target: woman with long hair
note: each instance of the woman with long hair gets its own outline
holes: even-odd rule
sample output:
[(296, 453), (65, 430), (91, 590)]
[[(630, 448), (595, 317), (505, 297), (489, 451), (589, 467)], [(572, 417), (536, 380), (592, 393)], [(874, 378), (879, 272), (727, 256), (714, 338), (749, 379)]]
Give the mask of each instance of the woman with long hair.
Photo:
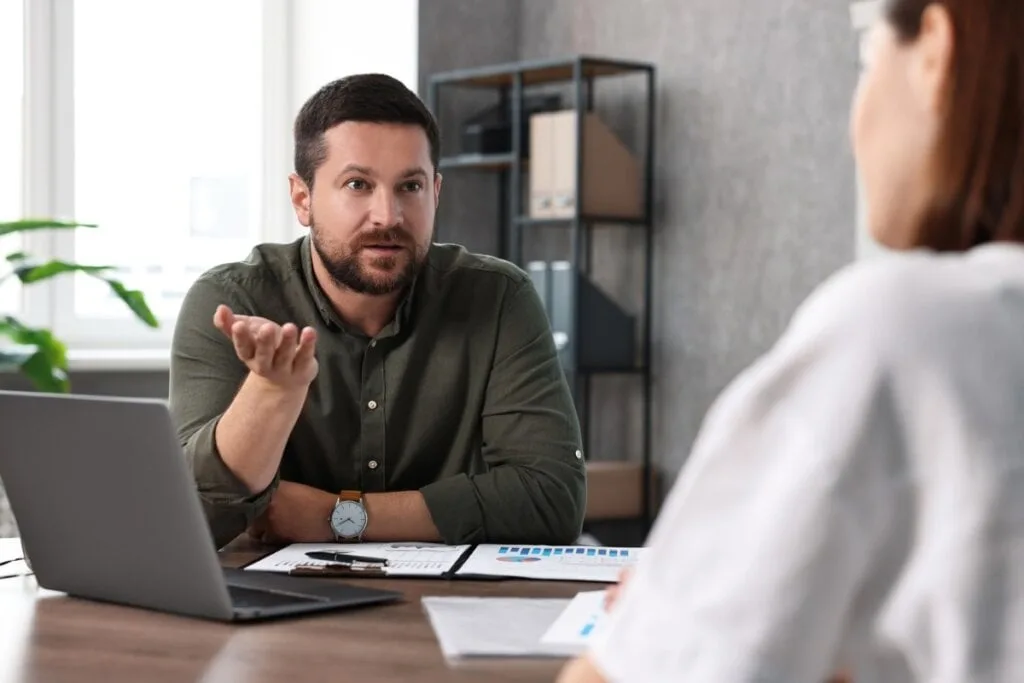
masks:
[(852, 142), (872, 236), (893, 253), (850, 265), (825, 282), (804, 302), (779, 342), (732, 383), (709, 411), (689, 461), (660, 513), (644, 555), (620, 590), (590, 651), (563, 669), (561, 682), (819, 683), (840, 670), (858, 683), (1022, 683), (1024, 670), (1024, 0), (885, 0), (851, 115)]

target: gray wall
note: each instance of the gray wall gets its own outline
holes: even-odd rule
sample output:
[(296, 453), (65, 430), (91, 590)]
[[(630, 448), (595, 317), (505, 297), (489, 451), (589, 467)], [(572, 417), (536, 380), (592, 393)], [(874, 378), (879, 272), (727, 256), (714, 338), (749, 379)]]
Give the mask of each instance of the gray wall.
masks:
[[(424, 0), (419, 3), (419, 64), (421, 96), (426, 99), (429, 74), (516, 60), (518, 52), (519, 22), (519, 4), (514, 0)], [(437, 216), (438, 240), (461, 243), (471, 250), (495, 253), (498, 246), (495, 231), (489, 226), (497, 214), (498, 186), (490, 176), (453, 170), (444, 174), (442, 194)], [(444, 88), (440, 96), (443, 149), (444, 154), (454, 153), (459, 112), (475, 111), (497, 102), (490, 94)]]
[[(711, 401), (738, 372), (771, 345), (801, 300), (830, 273), (854, 258), (856, 208), (855, 179), (847, 142), (848, 111), (858, 72), (857, 47), (846, 2), (801, 0), (750, 2), (743, 0), (649, 0), (625, 3), (611, 0), (523, 0), (517, 4), (518, 22), (506, 19), (512, 3), (495, 3), (493, 24), (480, 17), (482, 1), (434, 0), (421, 4), (445, 16), (444, 29), (421, 32), (422, 78), (450, 46), (458, 49), (463, 36), (492, 39), (510, 26), (519, 26), (518, 58), (529, 59), (587, 54), (652, 61), (658, 72), (654, 334), (654, 455), (664, 488), (671, 484), (684, 461)], [(623, 446), (623, 433), (635, 432), (637, 392), (624, 380), (608, 380), (594, 408), (599, 417), (590, 456), (599, 459), (637, 456), (634, 446)], [(603, 283), (622, 301), (636, 301), (638, 280), (632, 257), (638, 246), (636, 239), (615, 237), (606, 229), (595, 259), (611, 275)], [(596, 104), (626, 135), (630, 89), (622, 86)], [(486, 226), (487, 215), (459, 217)], [(449, 67), (474, 66), (471, 61), (447, 60)], [(469, 201), (467, 197), (448, 195), (448, 203)], [(625, 395), (628, 409), (611, 403)]]

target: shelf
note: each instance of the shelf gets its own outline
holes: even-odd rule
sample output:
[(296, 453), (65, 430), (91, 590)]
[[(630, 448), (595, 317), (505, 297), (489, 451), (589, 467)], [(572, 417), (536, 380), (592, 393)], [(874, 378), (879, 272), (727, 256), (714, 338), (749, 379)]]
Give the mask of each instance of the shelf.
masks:
[(579, 64), (584, 78), (591, 78), (633, 74), (653, 71), (653, 65), (638, 62), (582, 56), (577, 58), (532, 61), (451, 71), (432, 79), (433, 84), (454, 85), (470, 87), (508, 87), (512, 85), (516, 74), (521, 74), (523, 86), (573, 81), (575, 65)]
[(582, 216), (552, 217), (543, 217), (521, 216), (516, 219), (516, 223), (523, 226), (540, 225), (567, 225), (576, 220), (582, 223), (615, 224), (622, 225), (650, 226), (649, 221), (644, 217), (624, 217), (593, 215), (580, 215)]
[(643, 491), (644, 467), (642, 463), (625, 461), (587, 461), (587, 503), (585, 515), (585, 521), (624, 519), (634, 519), (643, 516)]
[(454, 156), (442, 157), (439, 161), (439, 170), (473, 169), (480, 170), (502, 170), (510, 168), (515, 160), (515, 155), (510, 153), (502, 154), (465, 154)]
[[(655, 134), (655, 66), (649, 63), (585, 54), (467, 68), (431, 75), (428, 80), (428, 105), (433, 112), (463, 109), (440, 106), (445, 99), (485, 93), (498, 104), (468, 113), (458, 122), (459, 140), (437, 164), (456, 173), (487, 174), (498, 187), (496, 227), (499, 257), (506, 258), (526, 270), (539, 295), (550, 324), (559, 363), (568, 380), (579, 415), (588, 474), (587, 523), (648, 530), (651, 522), (653, 470), (651, 440), (652, 371), (650, 360), (652, 267), (655, 211), (653, 197)], [(593, 262), (579, 250), (590, 247), (593, 233), (617, 231), (644, 239), (645, 272), (642, 313), (629, 312), (598, 285), (592, 273), (577, 266)], [(645, 111), (636, 115), (645, 132), (642, 151), (631, 149), (594, 108), (595, 90), (629, 78), (646, 90)], [(590, 399), (596, 394), (621, 394), (630, 401), (637, 388), (642, 409), (641, 441), (624, 453), (608, 453), (608, 444), (592, 445), (601, 416), (590, 412), (602, 407)], [(524, 249), (524, 242), (547, 236), (545, 229), (572, 237), (573, 256), (550, 254), (556, 247), (538, 239), (544, 250)], [(610, 168), (619, 170), (613, 179), (603, 173)], [(520, 129), (509, 127), (514, 118)]]

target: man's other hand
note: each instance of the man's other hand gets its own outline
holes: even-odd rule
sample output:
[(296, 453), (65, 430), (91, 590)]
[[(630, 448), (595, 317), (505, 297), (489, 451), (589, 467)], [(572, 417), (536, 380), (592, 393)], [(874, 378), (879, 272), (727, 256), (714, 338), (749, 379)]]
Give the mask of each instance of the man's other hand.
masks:
[(268, 508), (248, 529), (249, 536), (260, 542), (271, 544), (330, 542), (335, 539), (331, 529), (329, 519), (337, 499), (337, 495), (298, 483), (281, 481), (275, 491)]

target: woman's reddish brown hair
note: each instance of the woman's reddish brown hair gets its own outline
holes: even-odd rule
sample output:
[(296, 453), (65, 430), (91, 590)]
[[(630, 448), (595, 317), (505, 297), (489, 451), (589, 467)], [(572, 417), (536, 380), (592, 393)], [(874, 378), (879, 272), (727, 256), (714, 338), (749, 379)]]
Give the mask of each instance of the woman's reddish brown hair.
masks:
[(886, 0), (884, 15), (901, 41), (913, 41), (919, 34), (925, 9), (935, 3), (947, 9), (954, 27), (954, 49), (945, 120), (937, 158), (938, 197), (919, 229), (919, 245), (942, 251), (965, 250), (982, 243), (997, 241), (1024, 242), (1024, 0)]

